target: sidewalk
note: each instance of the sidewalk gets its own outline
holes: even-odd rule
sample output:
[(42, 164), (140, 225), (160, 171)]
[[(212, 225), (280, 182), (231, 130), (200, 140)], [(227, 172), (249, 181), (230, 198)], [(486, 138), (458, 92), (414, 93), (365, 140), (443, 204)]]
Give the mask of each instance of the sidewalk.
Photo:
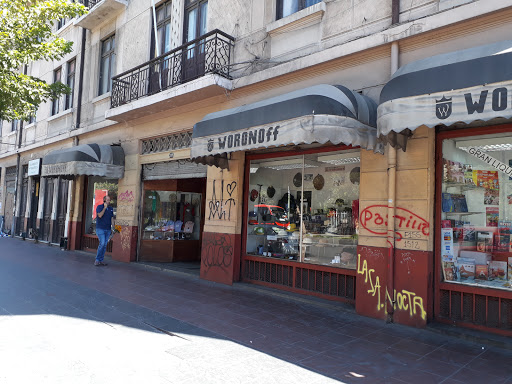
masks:
[[(176, 324), (193, 326), (292, 364), (322, 375), (326, 380), (309, 381), (304, 377), (290, 377), (290, 382), (328, 382), (329, 378), (348, 383), (480, 383), (484, 381), (495, 383), (512, 383), (512, 352), (492, 346), (470, 342), (442, 334), (405, 327), (359, 316), (342, 304), (307, 299), (273, 290), (262, 289), (246, 284), (236, 284), (231, 287), (204, 281), (193, 275), (177, 272), (159, 272), (152, 266), (120, 263), (109, 260), (108, 267), (93, 267), (94, 255), (81, 252), (62, 251), (56, 247), (3, 237), (0, 241), (0, 261), (60, 278), (149, 310), (153, 315), (143, 321), (159, 331), (175, 334), (180, 332)], [(265, 366), (266, 361), (253, 361), (256, 366), (262, 366), (262, 376), (252, 381), (261, 383), (280, 382)], [(162, 321), (165, 317), (175, 319), (180, 322)]]

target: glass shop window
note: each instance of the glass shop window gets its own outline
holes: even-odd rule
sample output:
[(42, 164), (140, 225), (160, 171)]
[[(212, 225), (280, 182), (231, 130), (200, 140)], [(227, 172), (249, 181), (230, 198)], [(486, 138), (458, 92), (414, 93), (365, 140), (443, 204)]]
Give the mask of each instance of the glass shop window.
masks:
[(143, 219), (143, 240), (199, 240), (200, 236), (201, 204), (202, 194), (176, 191), (164, 191), (146, 190), (144, 196)]
[(96, 176), (90, 176), (88, 180), (88, 188), (87, 193), (85, 227), (86, 234), (96, 234), (96, 208), (103, 203), (103, 196), (110, 196), (110, 206), (112, 206), (114, 211), (114, 218), (116, 217), (117, 209), (118, 180), (114, 179), (108, 179)]
[(441, 236), (441, 249), (440, 258), (443, 278), (445, 282), (511, 290), (512, 277), (512, 138), (510, 134), (476, 136), (444, 140), (442, 145), (443, 159), (443, 167), (441, 220), (438, 226)]
[(326, 265), (355, 269), (357, 260), (356, 253), (358, 237), (360, 150), (311, 154), (298, 156), (256, 160), (250, 162), (250, 178), (248, 194), (247, 233), (246, 251), (248, 255), (253, 255), (291, 260), (307, 263)]

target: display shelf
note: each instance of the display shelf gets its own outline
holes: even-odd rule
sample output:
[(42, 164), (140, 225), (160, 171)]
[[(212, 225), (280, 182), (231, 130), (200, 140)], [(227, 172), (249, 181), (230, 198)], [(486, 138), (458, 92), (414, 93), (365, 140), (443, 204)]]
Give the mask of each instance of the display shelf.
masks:
[(508, 291), (512, 291), (512, 282), (507, 280), (482, 280), (476, 279), (474, 280), (456, 280), (452, 281), (448, 280), (444, 280), (444, 283), (451, 284), (455, 284), (474, 287), (499, 289)]
[(442, 214), (451, 215), (455, 215), (464, 216), (478, 214), (485, 214), (485, 212), (442, 212)]
[(443, 186), (447, 188), (452, 187), (459, 187), (463, 188), (467, 190), (474, 189), (485, 189), (484, 187), (475, 185), (473, 184), (460, 183), (452, 182), (445, 182), (444, 181)]

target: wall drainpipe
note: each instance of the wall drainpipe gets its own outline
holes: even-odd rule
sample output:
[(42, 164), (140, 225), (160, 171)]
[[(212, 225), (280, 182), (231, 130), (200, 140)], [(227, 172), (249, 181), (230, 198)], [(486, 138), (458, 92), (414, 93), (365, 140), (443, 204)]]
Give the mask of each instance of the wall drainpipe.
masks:
[[(388, 143), (387, 154), (388, 166), (387, 170), (388, 174), (388, 192), (387, 227), (388, 258), (387, 269), (387, 284), (386, 288), (387, 292), (386, 296), (387, 310), (387, 322), (393, 322), (394, 307), (396, 302), (394, 283), (395, 241), (395, 219), (394, 221), (396, 202), (396, 178), (397, 156), (397, 150)], [(398, 69), (399, 49), (398, 42), (393, 42), (391, 46), (391, 74), (395, 73)]]

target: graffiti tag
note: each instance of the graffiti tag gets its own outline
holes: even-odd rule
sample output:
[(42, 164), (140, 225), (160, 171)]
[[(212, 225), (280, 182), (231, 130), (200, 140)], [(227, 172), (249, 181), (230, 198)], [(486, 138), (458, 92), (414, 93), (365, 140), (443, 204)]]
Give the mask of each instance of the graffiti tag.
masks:
[[(411, 211), (404, 208), (396, 207), (395, 210), (395, 214), (393, 217), (395, 221), (396, 241), (401, 241), (404, 236), (397, 230), (407, 230), (405, 238), (416, 238), (424, 236), (429, 236), (429, 222)], [(386, 235), (388, 231), (387, 229), (388, 221), (388, 215), (383, 213), (388, 207), (385, 205), (372, 205), (361, 211), (360, 218), (360, 222), (363, 228), (371, 233), (379, 235)], [(410, 244), (409, 248), (418, 249), (419, 244)]]
[(231, 265), (233, 261), (233, 246), (231, 236), (227, 234), (215, 233), (203, 233), (203, 247), (202, 262), (205, 267), (206, 271), (208, 271), (212, 268), (219, 268), (228, 274), (228, 269)]
[[(236, 203), (233, 194), (235, 191), (237, 186), (237, 182), (233, 181), (225, 185), (224, 180), (221, 180), (220, 195), (220, 199), (218, 198), (216, 188), (216, 179), (213, 182), (213, 191), (211, 200), (208, 203), (209, 210), (209, 214), (208, 219), (230, 220), (231, 214), (231, 210), (232, 206), (236, 206)], [(226, 191), (228, 198), (224, 201), (224, 191)]]
[(133, 191), (129, 191), (127, 190), (124, 192), (119, 194), (118, 199), (118, 201), (123, 202), (133, 202), (135, 198), (134, 197)]
[[(394, 310), (407, 311), (411, 317), (419, 315), (425, 321), (427, 314), (424, 307), (423, 298), (410, 291), (404, 289), (398, 292), (395, 289), (393, 293), (393, 299), (390, 295), (387, 288), (381, 286), (379, 276), (375, 274), (375, 270), (369, 267), (367, 262), (365, 259), (361, 264), (361, 255), (358, 253), (358, 258), (357, 273), (363, 275), (365, 284), (369, 283), (371, 288), (366, 291), (373, 297), (376, 297), (377, 301), (377, 311), (385, 311), (385, 305), (393, 305)], [(382, 291), (385, 289), (384, 294)]]

